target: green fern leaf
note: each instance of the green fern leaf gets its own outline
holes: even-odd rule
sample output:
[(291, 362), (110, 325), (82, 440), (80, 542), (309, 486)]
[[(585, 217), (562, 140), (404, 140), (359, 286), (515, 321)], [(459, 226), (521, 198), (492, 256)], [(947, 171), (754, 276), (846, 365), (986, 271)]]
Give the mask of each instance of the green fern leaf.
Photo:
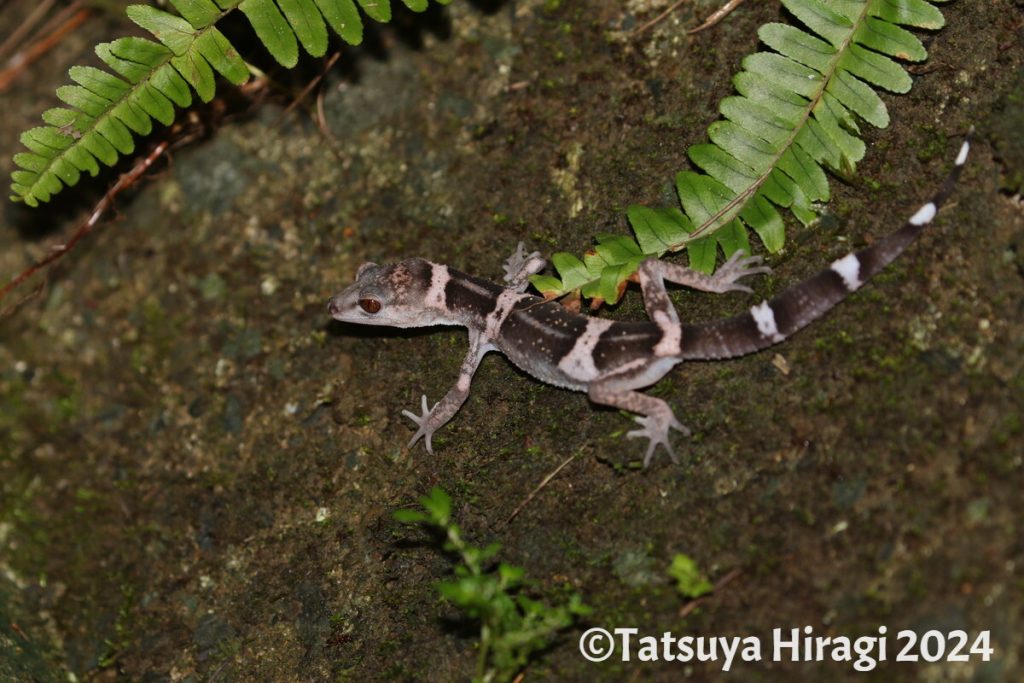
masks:
[(644, 255), (638, 245), (627, 236), (606, 233), (596, 236), (597, 244), (594, 251), (608, 264), (622, 264), (634, 259), (642, 259)]
[(890, 23), (869, 16), (865, 22), (858, 30), (854, 37), (855, 42), (875, 51), (908, 61), (922, 61), (928, 57), (923, 45), (913, 34)]
[(614, 303), (641, 260), (686, 249), (691, 267), (710, 274), (721, 250), (726, 258), (740, 249), (750, 252), (749, 231), (754, 232), (770, 253), (782, 249), (786, 232), (779, 208), (787, 208), (804, 226), (817, 218), (814, 205), (830, 198), (826, 168), (845, 177), (852, 175), (867, 149), (860, 135), (860, 121), (882, 128), (889, 124), (889, 115), (875, 88), (903, 94), (911, 88), (911, 78), (896, 60), (921, 61), (927, 56), (921, 42), (902, 26), (938, 30), (945, 21), (934, 4), (947, 0), (781, 0), (786, 9), (802, 23), (803, 27), (771, 22), (758, 29), (761, 41), (772, 50), (748, 55), (733, 82), (739, 95), (725, 98), (719, 107), (723, 118), (708, 127), (710, 143), (691, 146), (688, 158), (704, 172), (682, 171), (675, 180), (683, 212), (630, 207), (626, 213), (636, 238), (598, 236), (595, 251), (601, 255), (603, 245), (615, 244), (615, 250), (603, 249), (606, 259), (586, 261), (590, 280), (581, 283), (578, 270), (570, 278), (554, 263), (562, 278), (533, 278), (533, 285), (550, 298), (574, 291)]
[(312, 56), (317, 57), (323, 56), (326, 52), (327, 46), (327, 36), (326, 27), (318, 10), (311, 0), (276, 0), (278, 4), (305, 50)]
[(315, 0), (317, 6), (332, 29), (347, 42), (356, 46), (362, 42), (363, 32), (362, 22), (355, 4), (350, 0)]
[(588, 271), (583, 262), (573, 255), (563, 252), (552, 254), (551, 260), (562, 277), (562, 285), (570, 291), (578, 288), (591, 279)]
[[(880, 0), (872, 3), (869, 11), (871, 15), (893, 24), (907, 25), (930, 30), (938, 30), (945, 25), (944, 18), (939, 10), (924, 0)], [(946, 2), (949, 0), (932, 0), (932, 2)]]
[[(272, 57), (287, 68), (298, 63), (298, 45), (314, 57), (326, 54), (329, 27), (348, 43), (357, 44), (363, 39), (363, 23), (354, 0), (170, 0), (177, 14), (146, 5), (130, 5), (126, 10), (130, 19), (157, 39), (126, 37), (96, 46), (96, 53), (113, 73), (90, 67), (73, 66), (69, 72), (74, 85), (61, 86), (56, 94), (69, 108), (53, 108), (42, 115), (47, 126), (30, 130), (21, 139), (30, 151), (14, 155), (17, 170), (12, 174), (12, 199), (33, 206), (48, 200), (64, 186), (77, 184), (82, 174), (98, 175), (101, 163), (110, 167), (120, 156), (134, 152), (134, 137), (150, 134), (153, 120), (165, 125), (173, 123), (177, 108), (191, 107), (193, 90), (203, 102), (213, 99), (216, 89), (216, 73), (237, 86), (248, 81), (250, 71), (235, 48), (214, 25), (234, 9), (240, 10)], [(368, 16), (381, 22), (391, 20), (390, 0), (357, 0)], [(413, 11), (424, 11), (429, 0), (403, 0)]]
[(244, 62), (223, 34), (215, 28), (211, 28), (196, 39), (195, 46), (200, 55), (218, 72), (230, 82), (236, 85), (244, 84), (248, 80), (249, 72)]
[[(735, 195), (728, 187), (710, 176), (686, 171), (679, 173), (676, 180), (678, 194), (685, 213), (696, 224), (703, 224), (724, 209)], [(741, 226), (735, 219), (719, 228), (720, 232), (719, 238), (728, 256), (741, 248), (750, 253), (749, 242)], [(690, 251), (691, 267), (707, 272), (713, 271), (716, 255), (715, 242), (711, 236)]]
[(171, 4), (180, 15), (195, 29), (202, 29), (208, 27), (219, 19), (222, 13), (220, 8), (209, 0), (171, 0)]
[(359, 5), (366, 13), (369, 16), (375, 20), (384, 23), (389, 22), (391, 18), (391, 9), (388, 0), (358, 0)]
[(215, 93), (215, 83), (213, 70), (205, 59), (197, 50), (193, 51), (189, 50), (186, 54), (172, 57), (171, 64), (185, 80), (196, 92), (204, 103), (211, 101)]
[(295, 66), (298, 60), (298, 45), (296, 37), (289, 26), (283, 15), (273, 0), (246, 0), (239, 5), (239, 10), (243, 12), (249, 21), (260, 40), (277, 62), (288, 68)]
[(191, 47), (196, 30), (188, 21), (172, 14), (146, 5), (129, 5), (126, 10), (128, 17), (136, 24), (150, 32), (164, 45), (176, 55), (184, 55)]
[(130, 84), (115, 76), (94, 67), (74, 66), (68, 71), (71, 79), (88, 90), (110, 101), (119, 100), (130, 88)]
[(656, 209), (635, 205), (627, 208), (627, 216), (636, 236), (641, 252), (646, 255), (661, 255), (670, 249), (672, 245), (684, 240), (693, 228), (687, 217), (676, 206)]

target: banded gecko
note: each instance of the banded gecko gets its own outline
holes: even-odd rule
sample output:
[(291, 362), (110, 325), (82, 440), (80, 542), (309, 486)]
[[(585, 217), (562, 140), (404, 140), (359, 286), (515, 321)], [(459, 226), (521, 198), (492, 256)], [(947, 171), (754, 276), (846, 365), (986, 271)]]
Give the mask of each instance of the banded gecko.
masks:
[(386, 266), (366, 262), (358, 270), (354, 283), (329, 299), (328, 308), (333, 319), (350, 323), (406, 328), (455, 324), (469, 329), (469, 348), (454, 386), (431, 408), (424, 394), (420, 414), (403, 411), (418, 427), (407, 447), (423, 438), (427, 452), (432, 453), (431, 436), (455, 415), (469, 395), (471, 381), (485, 353), (497, 350), (525, 372), (548, 384), (586, 393), (592, 402), (633, 412), (641, 428), (626, 435), (649, 439), (643, 463), (648, 466), (658, 445), (664, 446), (674, 462), (679, 462), (669, 442), (670, 428), (689, 436), (690, 430), (677, 420), (667, 402), (637, 391), (655, 383), (683, 360), (706, 360), (738, 357), (775, 345), (816, 320), (894, 260), (931, 223), (943, 202), (950, 196), (969, 153), (969, 140), (964, 141), (944, 186), (909, 218), (903, 227), (865, 249), (844, 256), (814, 276), (734, 317), (702, 324), (682, 324), (667, 294), (665, 280), (707, 292), (753, 291), (738, 280), (769, 271), (759, 257), (737, 252), (710, 276), (684, 266), (652, 258), (642, 262), (637, 273), (649, 322), (622, 322), (570, 312), (559, 303), (526, 293), (529, 276), (543, 270), (546, 261), (536, 252), (525, 255), (522, 242), (504, 266), (506, 287), (417, 257)]

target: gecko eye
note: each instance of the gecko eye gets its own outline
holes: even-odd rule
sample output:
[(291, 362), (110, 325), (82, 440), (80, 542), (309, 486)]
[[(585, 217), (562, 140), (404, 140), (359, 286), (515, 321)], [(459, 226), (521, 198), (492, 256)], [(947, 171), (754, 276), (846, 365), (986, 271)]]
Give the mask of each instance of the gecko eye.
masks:
[(379, 300), (372, 298), (362, 298), (358, 300), (358, 305), (366, 312), (372, 314), (378, 313), (381, 309), (381, 303)]

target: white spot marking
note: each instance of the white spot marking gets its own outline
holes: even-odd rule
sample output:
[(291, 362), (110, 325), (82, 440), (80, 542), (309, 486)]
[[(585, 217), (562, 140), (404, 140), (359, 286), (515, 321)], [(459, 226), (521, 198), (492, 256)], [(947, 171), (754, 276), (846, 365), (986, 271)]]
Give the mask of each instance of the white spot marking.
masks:
[(784, 340), (784, 336), (778, 330), (775, 318), (774, 313), (767, 301), (762, 301), (761, 304), (751, 307), (750, 312), (760, 332), (764, 337), (768, 337), (774, 342), (780, 342)]
[(593, 351), (600, 338), (602, 333), (612, 325), (612, 321), (599, 318), (592, 318), (588, 320), (587, 326), (574, 345), (571, 351), (559, 361), (558, 368), (572, 379), (583, 382), (590, 382), (598, 377), (599, 373), (594, 362)]
[(916, 226), (920, 226), (928, 223), (935, 217), (937, 209), (934, 203), (930, 202), (923, 206), (909, 219), (909, 223)]
[(959, 152), (955, 162), (956, 166), (962, 166), (966, 161), (970, 150), (970, 146), (968, 141), (964, 141)]
[(671, 316), (663, 311), (655, 311), (652, 317), (654, 322), (658, 325), (662, 333), (662, 337), (654, 348), (654, 354), (659, 357), (674, 356), (681, 354), (681, 325), (672, 320)]
[(830, 267), (834, 271), (841, 276), (847, 289), (853, 291), (859, 288), (863, 283), (860, 278), (860, 262), (855, 254), (848, 254), (848, 255), (833, 262)]

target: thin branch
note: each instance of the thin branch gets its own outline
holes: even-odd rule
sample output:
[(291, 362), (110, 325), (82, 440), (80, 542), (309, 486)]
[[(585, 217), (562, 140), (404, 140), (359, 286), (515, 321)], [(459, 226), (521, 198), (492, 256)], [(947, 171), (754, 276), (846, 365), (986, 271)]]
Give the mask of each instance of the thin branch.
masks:
[(314, 77), (293, 100), (278, 117), (274, 123), (273, 127), (277, 127), (320, 83), (333, 66), (341, 56), (341, 52), (337, 51), (328, 58), (321, 73)]
[[(741, 4), (744, 0), (728, 0), (728, 2), (709, 16), (707, 20), (699, 26), (687, 31), (688, 34), (695, 34), (713, 26), (717, 24)], [(631, 35), (637, 36), (648, 30), (661, 21), (681, 6), (686, 0), (678, 0), (657, 16), (634, 30)]]
[(43, 17), (52, 7), (57, 0), (42, 0), (35, 8), (25, 19), (18, 28), (13, 31), (10, 35), (0, 46), (0, 59), (4, 59), (6, 54), (15, 50), (17, 45), (31, 32)]
[(46, 290), (47, 282), (45, 278), (35, 286), (28, 294), (0, 309), (0, 321), (11, 316), (29, 302), (40, 296)]
[(7, 90), (18, 76), (31, 64), (45, 54), (57, 44), (69, 33), (75, 29), (91, 16), (91, 9), (80, 9), (46, 36), (33, 44), (25, 51), (14, 55), (9, 61), (11, 65), (0, 72), (0, 92)]
[(632, 33), (633, 36), (637, 36), (643, 33), (661, 21), (688, 0), (678, 0), (653, 19), (649, 21), (637, 28)]
[(745, 0), (729, 0), (725, 5), (708, 17), (703, 24), (686, 32), (691, 35), (698, 33), (717, 24), (741, 4)]

